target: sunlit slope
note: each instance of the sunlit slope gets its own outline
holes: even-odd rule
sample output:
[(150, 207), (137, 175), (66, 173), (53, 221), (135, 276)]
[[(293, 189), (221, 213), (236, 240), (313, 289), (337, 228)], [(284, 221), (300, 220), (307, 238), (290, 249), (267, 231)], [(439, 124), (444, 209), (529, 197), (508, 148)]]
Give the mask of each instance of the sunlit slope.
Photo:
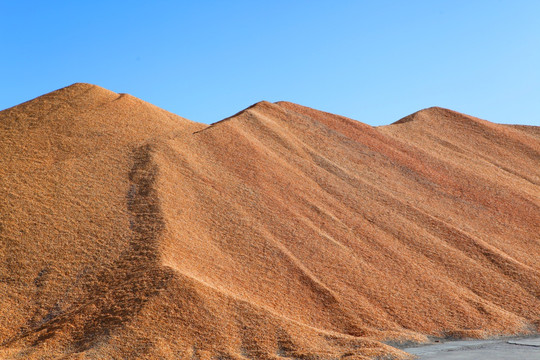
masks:
[(92, 85), (76, 84), (0, 113), (0, 163), (0, 215), (1, 265), (0, 354), (3, 358), (61, 356), (88, 358), (224, 358), (247, 359), (368, 357), (387, 354), (404, 355), (378, 341), (425, 339), (425, 335), (446, 336), (484, 336), (538, 331), (540, 322), (540, 143), (536, 128), (499, 125), (440, 108), (425, 109), (388, 126), (376, 127), (290, 103), (260, 103), (211, 126), (190, 122), (128, 95), (119, 95)]

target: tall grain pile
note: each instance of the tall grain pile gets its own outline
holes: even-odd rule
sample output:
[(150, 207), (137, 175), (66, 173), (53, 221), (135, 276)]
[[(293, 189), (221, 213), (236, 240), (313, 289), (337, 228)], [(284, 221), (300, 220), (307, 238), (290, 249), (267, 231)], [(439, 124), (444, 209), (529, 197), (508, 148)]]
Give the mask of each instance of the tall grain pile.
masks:
[(403, 358), (406, 354), (383, 343), (390, 341), (427, 341), (427, 335), (445, 337), (483, 337), (540, 331), (540, 130), (536, 127), (500, 125), (441, 108), (424, 109), (389, 126), (373, 127), (350, 119), (285, 102), (261, 102), (229, 118), (209, 126), (181, 118), (131, 96), (84, 84), (74, 84), (0, 113), (0, 359), (68, 358), (73, 359), (149, 358), (154, 359), (365, 359), (380, 356)]

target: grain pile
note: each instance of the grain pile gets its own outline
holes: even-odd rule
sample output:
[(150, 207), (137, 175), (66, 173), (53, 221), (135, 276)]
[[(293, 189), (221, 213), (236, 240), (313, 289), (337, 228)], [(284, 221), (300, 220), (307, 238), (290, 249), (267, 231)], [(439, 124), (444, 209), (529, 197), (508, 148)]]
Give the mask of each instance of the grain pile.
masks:
[(425, 109), (388, 126), (375, 127), (287, 102), (262, 102), (210, 126), (186, 120), (133, 97), (86, 84), (76, 84), (0, 112), (0, 359), (102, 359), (133, 358), (168, 359), (365, 359), (384, 356), (403, 358), (406, 354), (383, 343), (391, 341), (426, 341), (428, 336), (479, 337), (540, 331), (540, 133), (537, 127), (499, 125), (441, 108)]

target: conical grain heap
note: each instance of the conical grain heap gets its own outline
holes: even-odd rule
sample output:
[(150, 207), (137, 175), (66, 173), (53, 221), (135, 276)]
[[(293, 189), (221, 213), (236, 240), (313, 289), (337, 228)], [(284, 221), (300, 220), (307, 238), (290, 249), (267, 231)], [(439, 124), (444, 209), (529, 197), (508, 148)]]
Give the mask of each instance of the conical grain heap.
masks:
[(182, 359), (336, 359), (361, 359), (387, 355), (402, 358), (406, 354), (383, 343), (391, 341), (425, 341), (427, 336), (480, 337), (540, 331), (540, 132), (537, 127), (500, 125), (441, 108), (427, 108), (388, 126), (374, 127), (350, 119), (285, 102), (262, 102), (210, 126), (186, 120), (131, 96), (84, 84), (76, 84), (0, 112), (0, 358), (40, 358), (107, 359), (123, 358)]

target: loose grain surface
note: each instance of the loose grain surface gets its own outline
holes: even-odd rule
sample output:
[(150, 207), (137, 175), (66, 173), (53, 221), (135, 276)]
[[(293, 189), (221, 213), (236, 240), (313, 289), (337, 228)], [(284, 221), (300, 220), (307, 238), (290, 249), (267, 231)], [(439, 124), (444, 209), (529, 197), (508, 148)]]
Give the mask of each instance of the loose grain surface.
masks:
[(383, 342), (427, 341), (428, 337), (483, 337), (538, 332), (540, 325), (540, 143), (538, 127), (499, 125), (441, 108), (424, 109), (389, 126), (373, 127), (350, 119), (285, 102), (261, 102), (211, 127), (186, 120), (126, 94), (117, 94), (90, 84), (74, 84), (0, 113), (0, 359), (107, 359), (130, 358), (169, 359), (334, 359), (403, 358), (407, 355)]

